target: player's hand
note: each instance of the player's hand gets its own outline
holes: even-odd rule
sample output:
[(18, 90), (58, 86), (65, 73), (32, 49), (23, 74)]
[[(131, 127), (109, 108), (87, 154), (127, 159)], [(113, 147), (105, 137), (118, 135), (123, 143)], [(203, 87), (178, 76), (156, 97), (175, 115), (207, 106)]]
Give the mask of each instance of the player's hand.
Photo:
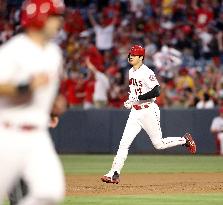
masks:
[(124, 107), (128, 109), (131, 109), (132, 107), (132, 102), (129, 100), (128, 100), (124, 102)]
[(54, 128), (58, 125), (59, 121), (59, 117), (58, 116), (54, 116), (52, 117), (51, 117), (49, 125), (50, 128)]
[(54, 103), (52, 107), (51, 113), (53, 113), (55, 115), (59, 116), (61, 115), (66, 111), (67, 107), (67, 102), (64, 96), (60, 94), (55, 98)]
[(31, 82), (31, 90), (35, 90), (48, 84), (49, 82), (49, 76), (45, 73), (40, 73), (32, 77)]

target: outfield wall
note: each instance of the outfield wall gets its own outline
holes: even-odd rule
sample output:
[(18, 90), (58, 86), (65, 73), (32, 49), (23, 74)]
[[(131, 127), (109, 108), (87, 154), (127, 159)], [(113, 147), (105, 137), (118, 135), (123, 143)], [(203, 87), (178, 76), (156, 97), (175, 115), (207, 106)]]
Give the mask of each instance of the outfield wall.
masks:
[[(125, 125), (126, 121), (128, 117), (129, 111), (125, 110), (91, 110), (87, 111), (81, 110), (73, 110), (71, 109), (61, 116), (59, 126), (51, 131), (56, 148), (59, 153), (110, 153), (114, 154), (117, 150)], [(181, 136), (186, 132), (190, 132), (194, 137), (196, 141), (199, 154), (210, 154), (215, 153), (215, 141), (209, 130), (212, 119), (218, 114), (217, 109), (209, 110), (183, 109), (161, 109), (161, 124), (163, 135), (164, 137), (171, 136)], [(147, 135), (144, 131), (141, 131), (134, 141), (130, 149), (130, 153), (143, 153), (174, 154), (187, 153), (184, 148), (180, 146), (165, 150), (158, 151), (154, 149)]]

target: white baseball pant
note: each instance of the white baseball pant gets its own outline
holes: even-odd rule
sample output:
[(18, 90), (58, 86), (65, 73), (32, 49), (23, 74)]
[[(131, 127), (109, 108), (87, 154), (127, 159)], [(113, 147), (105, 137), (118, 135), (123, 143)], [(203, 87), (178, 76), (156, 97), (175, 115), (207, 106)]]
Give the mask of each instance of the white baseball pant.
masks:
[(167, 148), (185, 144), (186, 142), (185, 138), (181, 137), (172, 137), (162, 138), (162, 133), (160, 125), (160, 111), (158, 105), (155, 103), (151, 103), (148, 108), (145, 108), (140, 110), (136, 110), (132, 108), (123, 133), (122, 138), (120, 142), (119, 148), (113, 162), (111, 171), (117, 171), (119, 174), (124, 164), (124, 163), (127, 157), (129, 148), (136, 136), (141, 130), (143, 128), (147, 133), (153, 145), (156, 149), (165, 149)]
[(62, 167), (51, 140), (48, 131), (46, 130), (25, 131), (0, 127), (0, 180), (1, 184), (0, 189), (0, 205), (3, 201), (5, 196), (10, 190), (18, 177), (22, 177), (27, 183), (29, 190), (28, 194), (18, 205), (55, 205), (63, 199), (65, 190), (65, 181)]

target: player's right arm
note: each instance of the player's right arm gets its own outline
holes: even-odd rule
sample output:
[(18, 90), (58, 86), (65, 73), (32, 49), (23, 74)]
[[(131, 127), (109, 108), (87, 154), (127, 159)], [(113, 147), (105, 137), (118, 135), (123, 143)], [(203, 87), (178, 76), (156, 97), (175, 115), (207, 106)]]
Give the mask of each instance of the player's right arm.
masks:
[(1, 79), (0, 82), (0, 96), (4, 96), (15, 97), (22, 95), (22, 96), (31, 94), (36, 90), (41, 87), (47, 84), (48, 84), (49, 78), (48, 80), (48, 75), (45, 73), (39, 73), (32, 77), (29, 82), (26, 83), (16, 84), (8, 82), (1, 82)]

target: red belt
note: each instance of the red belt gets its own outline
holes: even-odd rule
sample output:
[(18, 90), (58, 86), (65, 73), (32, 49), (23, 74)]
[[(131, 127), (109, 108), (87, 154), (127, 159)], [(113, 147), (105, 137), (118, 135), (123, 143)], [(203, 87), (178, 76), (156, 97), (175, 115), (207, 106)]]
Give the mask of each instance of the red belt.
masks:
[(24, 131), (33, 131), (37, 129), (37, 127), (33, 125), (25, 124), (15, 126), (12, 124), (8, 122), (3, 122), (2, 124), (4, 128), (10, 129), (14, 128)]
[(149, 105), (147, 104), (136, 105), (138, 104), (132, 106), (137, 110), (140, 110), (145, 108), (149, 108)]

